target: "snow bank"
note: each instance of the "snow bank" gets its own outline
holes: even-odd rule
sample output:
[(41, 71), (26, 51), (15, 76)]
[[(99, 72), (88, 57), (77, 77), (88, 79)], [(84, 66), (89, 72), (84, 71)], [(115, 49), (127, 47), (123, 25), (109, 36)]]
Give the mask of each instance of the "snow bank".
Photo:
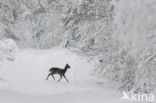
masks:
[(0, 61), (5, 60), (6, 59), (11, 61), (15, 60), (15, 53), (17, 52), (17, 48), (16, 44), (13, 40), (9, 39), (5, 39), (7, 40), (1, 40), (0, 43)]
[(5, 61), (6, 62), (10, 61), (11, 62), (15, 61), (15, 56), (17, 52), (17, 48), (16, 44), (13, 40), (9, 39), (3, 39), (5, 40), (1, 40), (0, 43), (0, 83), (2, 79), (2, 81), (6, 81), (6, 72), (5, 74), (4, 69), (5, 68), (1, 67), (3, 62)]

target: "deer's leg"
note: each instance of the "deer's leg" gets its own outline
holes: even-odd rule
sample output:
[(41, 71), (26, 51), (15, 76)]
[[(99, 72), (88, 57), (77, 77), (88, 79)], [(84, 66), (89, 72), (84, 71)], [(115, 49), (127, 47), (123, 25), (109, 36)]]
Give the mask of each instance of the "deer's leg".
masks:
[(58, 80), (59, 82), (62, 78), (62, 75), (60, 75), (60, 79)]
[(53, 77), (54, 81), (55, 80), (55, 76), (54, 78), (53, 74), (50, 75)]
[(66, 80), (68, 83), (69, 81), (64, 74), (63, 76)]
[(51, 74), (52, 73), (49, 73), (46, 79), (47, 81), (48, 79)]

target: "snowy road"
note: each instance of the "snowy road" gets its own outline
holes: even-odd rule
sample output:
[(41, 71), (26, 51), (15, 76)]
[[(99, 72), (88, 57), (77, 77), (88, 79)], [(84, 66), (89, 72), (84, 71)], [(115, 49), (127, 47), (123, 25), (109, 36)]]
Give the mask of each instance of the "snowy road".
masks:
[[(79, 57), (79, 56), (65, 49), (55, 48), (48, 50), (36, 50), (30, 49), (20, 50), (18, 54), (17, 53), (16, 61), (14, 62), (3, 62), (1, 65), (1, 71), (3, 74), (2, 78), (5, 78), (5, 81), (1, 81), (0, 84), (0, 101), (3, 101), (3, 103), (56, 103), (60, 103), (63, 101), (66, 103), (106, 103), (103, 101), (106, 101), (110, 103), (121, 103), (121, 96), (117, 93), (116, 92), (105, 89), (96, 83), (96, 78), (95, 78), (91, 75), (91, 71), (94, 67), (94, 63), (88, 63), (86, 58)], [(67, 83), (64, 78), (59, 82), (55, 81), (50, 77), (48, 81), (45, 80), (48, 74), (49, 68), (55, 66), (64, 68), (64, 67), (67, 62), (71, 67), (72, 68), (67, 71), (66, 75), (70, 82), (71, 83)], [(59, 76), (55, 75), (56, 79), (59, 79)]]

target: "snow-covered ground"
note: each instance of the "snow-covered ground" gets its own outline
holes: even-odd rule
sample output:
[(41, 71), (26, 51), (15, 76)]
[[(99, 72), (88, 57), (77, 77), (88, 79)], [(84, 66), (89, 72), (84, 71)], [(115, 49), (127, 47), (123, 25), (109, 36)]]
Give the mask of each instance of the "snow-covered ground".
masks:
[[(91, 71), (94, 67), (94, 63), (87, 62), (87, 58), (78, 56), (77, 54), (73, 53), (66, 49), (56, 48), (51, 48), (53, 49), (45, 50), (39, 50), (29, 49), (19, 50), (19, 52), (16, 56), (16, 60), (14, 62), (10, 61), (5, 61), (1, 63), (1, 69), (0, 69), (3, 74), (3, 80), (0, 81), (0, 99), (1, 103), (57, 103), (62, 103), (60, 102), (69, 103), (106, 103), (104, 102), (111, 103), (122, 103), (121, 99), (122, 95), (112, 90), (105, 89), (102, 85), (97, 84), (97, 79), (93, 76), (91, 75)], [(59, 82), (57, 82), (57, 80), (54, 81), (52, 77), (50, 77), (47, 81), (45, 80), (48, 74), (49, 68), (55, 66), (64, 68), (64, 67), (67, 62), (71, 67), (72, 68), (67, 70), (66, 76), (69, 80), (71, 82), (67, 83), (64, 78)], [(55, 75), (56, 79), (60, 79), (59, 78), (59, 76)]]

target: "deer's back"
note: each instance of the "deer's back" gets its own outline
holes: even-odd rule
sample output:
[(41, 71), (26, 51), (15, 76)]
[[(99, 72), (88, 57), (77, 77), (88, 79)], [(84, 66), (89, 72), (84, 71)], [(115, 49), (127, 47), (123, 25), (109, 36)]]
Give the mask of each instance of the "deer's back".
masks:
[(64, 70), (60, 68), (54, 67), (52, 68), (48, 71), (54, 74), (64, 74)]

